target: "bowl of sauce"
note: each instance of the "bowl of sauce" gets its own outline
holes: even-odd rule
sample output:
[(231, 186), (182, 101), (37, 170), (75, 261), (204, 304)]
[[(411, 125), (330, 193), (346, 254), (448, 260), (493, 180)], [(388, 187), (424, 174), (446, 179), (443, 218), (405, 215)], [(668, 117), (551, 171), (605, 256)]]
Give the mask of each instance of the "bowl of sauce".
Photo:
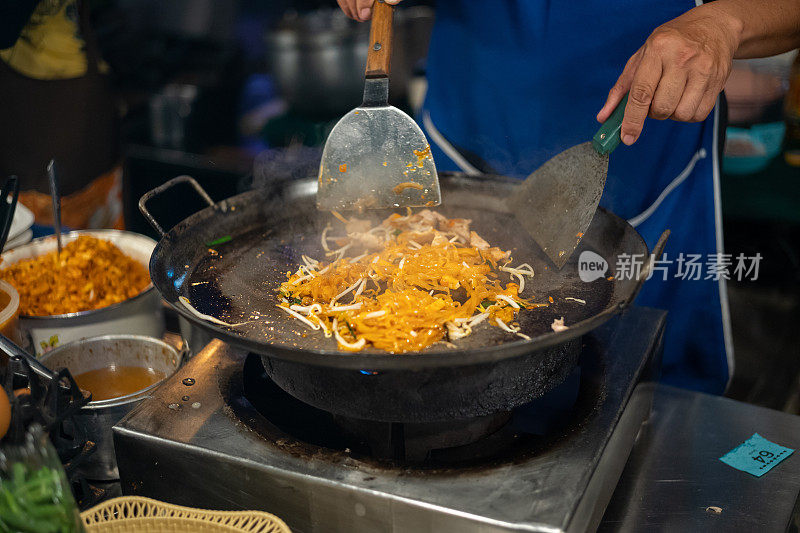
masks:
[(113, 365), (88, 371), (73, 376), (81, 390), (91, 391), (93, 402), (119, 398), (140, 391), (160, 382), (167, 376), (163, 373), (150, 367), (130, 366)]
[(134, 335), (107, 335), (75, 341), (56, 348), (42, 356), (41, 362), (53, 370), (67, 368), (80, 388), (85, 392), (91, 393), (93, 399), (76, 414), (76, 423), (86, 431), (88, 439), (96, 443), (97, 450), (78, 467), (82, 474), (89, 480), (115, 480), (119, 478), (113, 443), (112, 427), (165, 380), (179, 368), (183, 357), (175, 348), (156, 338)]

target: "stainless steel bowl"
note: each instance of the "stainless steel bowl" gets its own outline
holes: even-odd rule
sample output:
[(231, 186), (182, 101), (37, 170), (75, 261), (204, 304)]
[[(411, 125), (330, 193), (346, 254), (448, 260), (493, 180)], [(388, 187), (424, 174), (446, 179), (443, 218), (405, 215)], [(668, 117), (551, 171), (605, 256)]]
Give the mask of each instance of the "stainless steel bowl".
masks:
[(85, 431), (87, 438), (96, 444), (96, 451), (78, 466), (80, 473), (90, 480), (114, 480), (119, 478), (113, 443), (112, 427), (178, 369), (184, 354), (158, 339), (134, 335), (109, 335), (76, 341), (59, 347), (45, 354), (40, 361), (51, 369), (67, 368), (73, 376), (81, 373), (114, 365), (148, 367), (165, 374), (164, 379), (149, 387), (121, 397), (91, 402), (81, 409), (75, 418), (75, 422)]
[[(19, 316), (19, 327), (25, 349), (40, 356), (51, 349), (78, 339), (111, 334), (133, 334), (159, 338), (164, 332), (163, 310), (160, 296), (150, 284), (146, 289), (139, 294), (122, 302), (98, 309), (66, 314), (46, 316)], [(68, 243), (83, 235), (87, 235), (111, 242), (129, 257), (141, 263), (145, 268), (149, 268), (149, 259), (156, 244), (151, 238), (135, 233), (117, 230), (86, 230), (67, 233), (62, 236), (64, 243)], [(56, 249), (55, 236), (36, 239), (27, 244), (3, 253), (3, 264), (8, 265), (48, 253)]]

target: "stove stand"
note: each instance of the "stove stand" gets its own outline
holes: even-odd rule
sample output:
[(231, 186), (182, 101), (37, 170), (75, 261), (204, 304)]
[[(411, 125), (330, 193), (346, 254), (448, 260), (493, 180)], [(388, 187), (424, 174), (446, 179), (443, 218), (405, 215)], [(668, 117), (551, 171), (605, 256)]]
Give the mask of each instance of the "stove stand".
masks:
[(365, 440), (363, 424), (354, 426), (306, 406), (266, 383), (254, 394), (253, 357), (214, 340), (115, 428), (115, 443), (124, 493), (147, 496), (178, 504), (217, 509), (261, 509), (277, 514), (299, 533), (340, 531), (399, 532), (450, 531), (462, 533), (516, 531), (547, 532), (592, 530), (597, 526), (617, 483), (641, 424), (649, 412), (653, 388), (635, 386), (658, 368), (665, 313), (647, 308), (632, 308), (585, 338), (579, 376), (572, 378), (576, 386), (570, 390), (569, 380), (555, 395), (516, 409), (505, 426), (501, 417), (493, 417), (472, 430), (491, 435), (463, 447), (464, 433), (452, 427), (452, 439), (444, 438), (445, 450), (432, 449), (427, 428), (403, 428), (404, 443), (419, 437), (426, 443), (402, 463), (373, 457), (378, 442), (392, 439), (392, 427), (373, 428)]

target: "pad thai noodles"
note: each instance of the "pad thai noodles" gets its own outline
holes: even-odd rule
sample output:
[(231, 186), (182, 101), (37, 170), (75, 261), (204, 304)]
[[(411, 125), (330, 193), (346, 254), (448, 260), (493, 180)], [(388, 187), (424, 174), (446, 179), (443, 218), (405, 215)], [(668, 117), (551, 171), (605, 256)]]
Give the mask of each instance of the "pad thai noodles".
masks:
[(369, 347), (395, 353), (421, 350), (437, 342), (448, 343), (470, 335), (475, 327), (482, 323), (501, 328), (509, 334), (527, 339), (516, 322), (520, 310), (548, 306), (531, 302), (520, 296), (535, 273), (528, 263), (512, 266), (511, 252), (491, 245), (470, 228), (470, 219), (450, 219), (428, 209), (405, 215), (393, 214), (374, 227), (370, 221), (356, 218), (348, 219), (334, 212), (341, 223), (337, 230), (329, 224), (319, 237), (328, 262), (304, 256), (303, 263), (295, 272), (287, 272), (287, 280), (280, 285), (278, 307), (319, 334), (335, 338), (341, 350), (358, 351)]
[(20, 295), (20, 314), (31, 316), (44, 316), (74, 313), (106, 307), (133, 297), (144, 291), (151, 282), (146, 266), (127, 256), (112, 242), (84, 235), (64, 245), (60, 254), (54, 251), (10, 265), (0, 271), (0, 277), (13, 285)]

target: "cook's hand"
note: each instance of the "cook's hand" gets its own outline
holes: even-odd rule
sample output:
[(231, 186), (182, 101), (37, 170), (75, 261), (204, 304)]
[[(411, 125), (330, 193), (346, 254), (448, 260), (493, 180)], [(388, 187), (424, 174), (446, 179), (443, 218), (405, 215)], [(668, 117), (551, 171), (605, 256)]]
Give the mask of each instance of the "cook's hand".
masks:
[[(373, 0), (337, 0), (338, 4), (346, 15), (350, 18), (361, 22), (369, 20), (372, 14), (372, 10)], [(397, 4), (402, 0), (385, 0), (386, 4), (395, 5)]]
[(656, 28), (641, 48), (630, 58), (596, 118), (603, 123), (628, 91), (629, 96), (621, 128), (621, 140), (627, 145), (633, 144), (640, 136), (646, 116), (660, 120), (669, 119), (688, 122), (703, 121), (714, 107), (718, 95), (722, 90), (730, 72), (733, 57), (738, 45), (740, 24), (729, 15), (714, 11), (712, 3), (692, 10)]

